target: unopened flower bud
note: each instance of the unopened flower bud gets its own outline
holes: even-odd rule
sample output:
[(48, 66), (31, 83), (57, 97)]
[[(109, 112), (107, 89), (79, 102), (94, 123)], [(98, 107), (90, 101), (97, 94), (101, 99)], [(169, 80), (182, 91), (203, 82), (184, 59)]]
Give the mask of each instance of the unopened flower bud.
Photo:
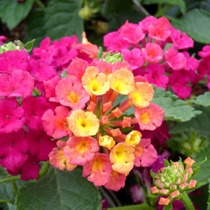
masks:
[(92, 14), (91, 10), (88, 6), (84, 6), (86, 7), (81, 8), (78, 14), (81, 18), (85, 20), (89, 20), (91, 18)]

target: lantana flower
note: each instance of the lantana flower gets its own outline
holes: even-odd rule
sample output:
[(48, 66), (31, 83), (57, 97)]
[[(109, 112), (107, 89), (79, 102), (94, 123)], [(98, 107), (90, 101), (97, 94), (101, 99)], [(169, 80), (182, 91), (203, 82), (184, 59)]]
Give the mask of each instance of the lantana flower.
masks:
[[(142, 140), (142, 134), (138, 131), (132, 130), (132, 125), (138, 124), (137, 116), (129, 117), (124, 112), (134, 105), (135, 109), (141, 109), (141, 115), (147, 115), (146, 123), (143, 121), (145, 128), (149, 128), (149, 130), (153, 130), (161, 125), (163, 120), (164, 112), (160, 107), (151, 104), (154, 91), (152, 86), (144, 78), (134, 77), (131, 66), (126, 62), (117, 60), (114, 53), (110, 59), (113, 63), (108, 63), (104, 60), (95, 60), (89, 65), (80, 59), (75, 58), (67, 69), (68, 75), (55, 83), (55, 92), (57, 99), (64, 97), (68, 100), (71, 90), (75, 92), (75, 99), (77, 91), (73, 88), (79, 87), (84, 90), (87, 96), (85, 100), (81, 101), (81, 106), (74, 107), (69, 103), (63, 104), (63, 99), (57, 101), (64, 106), (62, 109), (66, 113), (60, 121), (62, 125), (69, 125), (67, 130), (65, 126), (66, 133), (69, 128), (69, 133), (64, 134), (63, 138), (60, 138), (59, 145), (63, 141), (63, 146), (59, 146), (50, 153), (50, 162), (53, 166), (62, 170), (66, 167), (71, 166), (70, 170), (79, 165), (83, 167), (83, 177), (86, 177), (97, 186), (103, 186), (108, 189), (117, 191), (125, 185), (126, 177), (136, 164), (146, 167), (152, 164), (158, 158), (157, 153), (152, 145), (150, 139)], [(51, 135), (58, 129), (56, 124), (59, 117), (57, 110), (62, 108), (56, 107), (55, 113), (50, 109), (45, 112), (42, 118), (46, 132)], [(125, 101), (119, 105), (114, 106), (117, 97), (122, 95), (125, 97)], [(153, 115), (153, 108), (159, 112), (159, 115)], [(129, 129), (126, 133), (122, 130), (125, 128)], [(81, 62), (81, 72), (78, 71)], [(65, 122), (64, 117), (66, 115), (67, 124)], [(78, 105), (80, 98), (78, 93)], [(52, 119), (50, 123), (50, 115)], [(68, 139), (65, 143), (64, 139)]]

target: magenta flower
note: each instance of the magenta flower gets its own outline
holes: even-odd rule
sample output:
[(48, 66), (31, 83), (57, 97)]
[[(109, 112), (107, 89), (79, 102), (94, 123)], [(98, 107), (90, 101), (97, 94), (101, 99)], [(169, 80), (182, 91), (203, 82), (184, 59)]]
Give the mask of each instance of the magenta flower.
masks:
[(28, 71), (30, 70), (30, 67), (28, 63), (29, 59), (29, 55), (26, 51), (22, 50), (24, 51), (14, 50), (16, 51), (8, 51), (4, 53), (0, 54), (0, 73), (10, 73), (15, 70), (19, 70)]
[(50, 103), (48, 103), (44, 97), (39, 97), (35, 98), (33, 97), (29, 97), (25, 99), (24, 98), (22, 105), (23, 108), (25, 112), (26, 124), (30, 129), (36, 130), (43, 129), (42, 122), (41, 118), (45, 111), (49, 109), (52, 109), (52, 107)]
[(35, 131), (31, 130), (26, 134), (26, 138), (27, 142), (28, 142), (30, 155), (34, 156), (40, 161), (45, 161), (49, 160), (48, 154), (51, 152), (54, 147), (56, 147), (56, 141), (51, 141), (51, 137), (47, 135), (46, 134), (45, 132), (40, 130), (41, 131)]
[(143, 32), (141, 27), (137, 24), (129, 23), (127, 20), (124, 25), (122, 25), (118, 32), (119, 32), (121, 37), (125, 40), (126, 40), (131, 44), (135, 44), (139, 42), (140, 40), (144, 39), (145, 35)]
[(4, 43), (3, 41), (7, 39), (8, 38), (4, 36), (0, 36), (0, 46), (5, 44)]
[(44, 81), (52, 79), (57, 74), (56, 72), (56, 68), (47, 64), (44, 60), (37, 60), (31, 59), (29, 62), (29, 63), (31, 67), (31, 72), (30, 70), (31, 75), (35, 78), (36, 81)]
[(145, 61), (143, 57), (140, 49), (136, 48), (132, 49), (131, 51), (127, 49), (123, 49), (122, 52), (124, 60), (128, 62), (131, 65), (132, 69), (133, 70), (138, 69), (138, 68), (143, 66), (145, 63)]
[(146, 48), (142, 48), (142, 54), (145, 60), (152, 63), (157, 63), (163, 58), (162, 54), (163, 52), (162, 48), (158, 45), (154, 43), (147, 43), (146, 46)]
[(18, 132), (14, 133), (4, 134), (0, 134), (0, 140), (1, 138), (0, 145), (0, 159), (1, 157), (0, 164), (1, 166), (6, 168), (7, 170), (14, 171), (18, 168), (22, 166), (28, 158), (28, 154), (27, 154), (29, 147), (28, 148), (28, 143), (25, 138), (25, 134), (23, 130), (19, 130)]
[(184, 54), (184, 55), (187, 59), (187, 64), (185, 68), (184, 69), (184, 70), (189, 71), (196, 71), (198, 68), (200, 63), (199, 60), (195, 59), (197, 58), (191, 57), (190, 57), (189, 53), (187, 51), (183, 51), (182, 54)]
[(205, 45), (202, 49), (202, 51), (199, 51), (198, 54), (200, 57), (205, 58), (209, 57), (210, 55), (210, 45)]
[(157, 86), (158, 87), (162, 88), (167, 89), (167, 85), (169, 80), (168, 77), (169, 76), (164, 75), (165, 71), (165, 70), (161, 65), (157, 64), (150, 64), (145, 67), (145, 69), (147, 73), (146, 75), (145, 73), (145, 78), (148, 82)]
[(14, 172), (9, 170), (8, 169), (8, 173), (14, 176), (17, 176), (21, 171), (21, 180), (23, 180), (27, 181), (31, 179), (36, 179), (36, 180), (38, 179), (39, 169), (40, 168), (39, 161), (34, 157), (29, 155), (29, 157), (23, 165), (15, 170)]
[(0, 111), (1, 109), (0, 116), (0, 133), (8, 133), (15, 132), (21, 129), (26, 120), (24, 116), (24, 110), (22, 106), (18, 107), (18, 103), (15, 98), (4, 98), (0, 99)]
[(183, 99), (186, 98), (190, 97), (192, 89), (191, 86), (185, 86), (190, 82), (189, 78), (183, 76), (183, 72), (181, 71), (176, 71), (178, 72), (174, 72), (170, 75), (169, 79), (169, 83), (171, 87), (175, 93), (178, 97)]
[(176, 49), (172, 48), (169, 48), (169, 49), (165, 51), (165, 58), (168, 65), (174, 70), (180, 70), (186, 67), (187, 65), (187, 60), (183, 53), (179, 53)]
[(153, 22), (152, 23), (149, 27), (148, 31), (149, 35), (149, 37), (153, 38), (157, 40), (164, 41), (171, 35), (171, 27), (170, 22), (164, 17), (160, 17), (162, 18), (159, 18)]
[(43, 81), (43, 84), (45, 92), (45, 98), (48, 99), (50, 100), (48, 101), (55, 101), (57, 102), (55, 91), (55, 88), (58, 83), (61, 79), (59, 76), (56, 76), (51, 79), (47, 81)]
[(34, 87), (34, 80), (33, 78), (28, 72), (20, 70), (13, 70), (10, 75), (2, 74), (0, 74), (0, 96), (3, 97), (5, 96), (10, 97), (24, 97), (24, 98), (28, 97), (32, 94)]
[(171, 30), (172, 32), (170, 36), (170, 37), (172, 40), (173, 44), (176, 48), (177, 49), (182, 49), (193, 48), (194, 44), (194, 41), (190, 37), (185, 34), (187, 33), (180, 33), (182, 32), (176, 29), (172, 28)]
[(104, 46), (107, 47), (107, 51), (109, 51), (113, 50), (114, 52), (117, 51), (121, 52), (124, 49), (128, 49), (130, 47), (130, 43), (126, 40), (121, 37), (118, 32), (112, 32), (104, 36)]
[(161, 155), (158, 155), (158, 159), (152, 164), (151, 169), (153, 172), (157, 174), (159, 170), (163, 167), (164, 167), (164, 159), (167, 159), (168, 160), (170, 156), (170, 153), (165, 150), (164, 150)]
[(158, 19), (152, 16), (149, 16), (145, 18), (140, 22), (139, 23), (139, 24), (143, 30), (145, 32), (143, 33), (148, 33), (149, 26), (153, 24), (153, 23)]

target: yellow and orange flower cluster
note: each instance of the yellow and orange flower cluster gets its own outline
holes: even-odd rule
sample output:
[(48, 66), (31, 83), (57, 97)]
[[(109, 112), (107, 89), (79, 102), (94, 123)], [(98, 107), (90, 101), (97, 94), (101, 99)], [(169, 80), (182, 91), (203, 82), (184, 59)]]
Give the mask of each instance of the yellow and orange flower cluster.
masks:
[[(92, 65), (81, 59), (77, 58), (72, 61), (66, 72), (72, 72), (67, 77), (60, 80), (55, 88), (55, 100), (65, 106), (67, 106), (71, 109), (67, 118), (69, 130), (72, 132), (67, 141), (63, 143), (59, 140), (57, 144), (58, 148), (54, 149), (50, 155), (50, 162), (53, 166), (63, 170), (72, 170), (78, 165), (83, 166), (83, 177), (88, 176), (88, 180), (92, 182), (97, 186), (104, 186), (108, 189), (118, 191), (125, 183), (126, 177), (135, 165), (140, 167), (143, 156), (144, 158), (150, 147), (150, 153), (149, 161), (143, 161), (141, 166), (148, 166), (154, 162), (157, 158), (157, 153), (148, 138), (141, 141), (142, 136), (140, 132), (136, 130), (132, 130), (133, 125), (137, 123), (144, 129), (149, 130), (153, 130), (161, 125), (164, 117), (164, 111), (156, 105), (151, 103), (154, 91), (152, 85), (145, 81), (145, 79), (139, 76), (135, 78), (128, 63), (119, 61), (115, 63), (107, 63), (101, 60), (94, 60)], [(123, 96), (125, 98), (123, 103), (117, 104), (116, 99)], [(125, 111), (132, 108), (133, 112), (131, 116), (126, 116)]]

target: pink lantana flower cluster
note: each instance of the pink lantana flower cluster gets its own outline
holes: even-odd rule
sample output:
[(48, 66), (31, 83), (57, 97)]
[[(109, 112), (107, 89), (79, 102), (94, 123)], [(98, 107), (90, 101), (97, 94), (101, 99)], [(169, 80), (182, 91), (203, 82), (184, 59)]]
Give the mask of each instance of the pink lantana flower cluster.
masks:
[(108, 51), (121, 52), (123, 55), (124, 60), (130, 64), (134, 74), (143, 76), (148, 82), (157, 86), (158, 87), (166, 89), (170, 86), (178, 97), (183, 98), (187, 98), (191, 96), (191, 88), (190, 84), (196, 84), (195, 77), (196, 73), (199, 73), (201, 66), (198, 70), (199, 61), (193, 57), (190, 57), (189, 53), (185, 50), (192, 48), (194, 43), (192, 39), (185, 34), (176, 29), (171, 26), (169, 21), (165, 17), (157, 18), (150, 16), (136, 24), (130, 23), (128, 21), (123, 25), (122, 25), (118, 31), (110, 33), (104, 36), (104, 45)]
[[(48, 155), (56, 145), (56, 141), (51, 141), (52, 137), (57, 138), (71, 134), (69, 128), (64, 132), (57, 132), (52, 133), (48, 130), (47, 134), (44, 130), (45, 125), (41, 118), (48, 109), (48, 116), (52, 115), (56, 117), (66, 117), (69, 112), (68, 108), (64, 107), (59, 107), (55, 102), (59, 99), (53, 100), (48, 100), (55, 91), (51, 86), (60, 80), (60, 71), (70, 64), (71, 60), (76, 56), (86, 56), (91, 61), (96, 55), (96, 46), (89, 43), (84, 34), (83, 42), (80, 44), (75, 36), (63, 38), (60, 42), (56, 41), (50, 45), (50, 39), (46, 38), (41, 43), (41, 48), (35, 48), (31, 57), (24, 49), (20, 50), (8, 51), (0, 54), (0, 151), (0, 162), (1, 166), (6, 168), (9, 174), (14, 175), (21, 173), (21, 180), (37, 179), (40, 167), (39, 162), (49, 160)], [(6, 37), (0, 36), (1, 46)], [(57, 120), (57, 125), (63, 126), (62, 121)], [(51, 124), (51, 131), (53, 132), (52, 123)]]
[[(44, 85), (49, 100), (60, 103), (54, 110), (49, 109), (43, 115), (42, 119), (45, 132), (55, 138), (62, 138), (61, 140), (57, 141), (57, 145), (49, 155), (51, 165), (61, 170), (65, 169), (71, 171), (78, 166), (83, 166), (83, 177), (86, 177), (97, 186), (103, 186), (110, 190), (117, 191), (125, 185), (126, 177), (134, 166), (140, 166), (147, 167), (157, 160), (157, 153), (149, 138), (142, 138), (142, 134), (136, 130), (132, 130), (133, 126), (138, 124), (142, 130), (152, 131), (161, 126), (165, 112), (157, 105), (151, 103), (154, 91), (151, 85), (141, 76), (134, 76), (130, 65), (126, 62), (119, 61), (111, 63), (101, 60), (95, 59), (90, 63), (80, 58), (76, 57), (67, 68), (67, 77), (61, 78), (55, 77), (48, 81)], [(115, 101), (119, 95), (124, 95), (126, 98), (123, 103), (115, 105)], [(125, 111), (134, 106), (134, 115), (126, 115)], [(68, 141), (64, 141), (62, 137), (67, 137)]]
[(205, 75), (209, 75), (207, 77), (208, 82), (207, 86), (209, 90), (210, 88), (210, 46), (208, 45), (207, 45), (202, 48), (202, 51), (198, 52), (198, 55), (202, 58), (198, 69), (197, 74), (194, 74), (193, 76), (195, 85), (199, 80), (200, 80), (204, 78)]
[(23, 50), (8, 51), (4, 53), (0, 54), (0, 98), (0, 151), (0, 164), (7, 169), (8, 173), (12, 175), (18, 175), (21, 171), (21, 179), (25, 180), (38, 178), (39, 168), (39, 161), (47, 161), (49, 153), (55, 145), (55, 142), (50, 141), (51, 137), (47, 135), (43, 130), (41, 118), (42, 115), (47, 109), (52, 108), (52, 105), (46, 101), (45, 97), (38, 97), (36, 98), (32, 96), (36, 81), (31, 72), (33, 68), (31, 62), (29, 54), (23, 49)]

